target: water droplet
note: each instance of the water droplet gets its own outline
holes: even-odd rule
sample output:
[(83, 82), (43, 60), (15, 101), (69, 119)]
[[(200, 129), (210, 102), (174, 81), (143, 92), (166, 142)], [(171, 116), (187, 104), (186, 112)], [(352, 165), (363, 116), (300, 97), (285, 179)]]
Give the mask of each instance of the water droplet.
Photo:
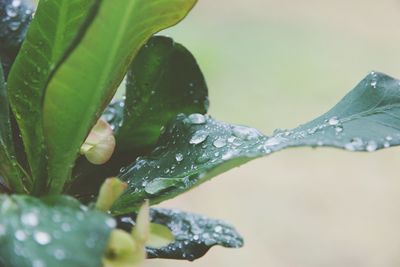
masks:
[(12, 3), (11, 3), (14, 8), (18, 8), (21, 4), (21, 0), (13, 0)]
[(60, 249), (56, 249), (54, 252), (54, 256), (57, 260), (61, 260), (65, 259), (65, 255), (66, 257), (64, 250)]
[(190, 141), (188, 142), (191, 144), (199, 144), (205, 141), (207, 138), (209, 134), (206, 131), (202, 130), (197, 130), (193, 135)]
[(215, 227), (214, 230), (215, 232), (220, 233), (222, 232), (222, 227), (219, 225)]
[(265, 147), (275, 146), (278, 145), (287, 140), (288, 139), (281, 137), (279, 137), (275, 136), (277, 137), (272, 137), (268, 138), (264, 144)]
[(335, 116), (333, 117), (332, 117), (328, 120), (328, 124), (333, 126), (339, 124), (339, 119)]
[(193, 124), (196, 124), (197, 125), (206, 123), (206, 119), (204, 115), (197, 113), (195, 113), (188, 116), (189, 121)]
[(17, 230), (14, 235), (15, 235), (15, 238), (20, 241), (22, 241), (26, 240), (27, 236), (26, 233), (22, 230)]
[(366, 146), (366, 149), (368, 152), (372, 152), (377, 150), (378, 146), (376, 142), (374, 141), (369, 141)]
[(261, 137), (262, 135), (259, 131), (255, 130), (255, 129), (242, 126), (234, 126), (233, 125), (232, 130), (233, 135), (239, 138), (246, 140), (252, 140)]
[(197, 241), (198, 239), (199, 241), (199, 236), (198, 235), (194, 235), (193, 238), (193, 240)]
[(33, 260), (32, 262), (32, 266), (35, 267), (46, 267), (46, 264), (41, 260), (35, 259), (37, 260)]
[(213, 145), (217, 148), (221, 148), (225, 146), (227, 145), (225, 144), (227, 144), (225, 139), (220, 137), (216, 139), (213, 143)]
[(9, 29), (13, 31), (14, 31), (18, 30), (21, 24), (19, 21), (14, 21), (16, 22), (10, 22), (8, 25)]
[(345, 149), (346, 149), (350, 151), (355, 151), (356, 149), (360, 149), (362, 148), (364, 143), (361, 138), (356, 137), (352, 139), (350, 143), (345, 144)]
[(184, 158), (183, 154), (179, 153), (178, 152), (175, 156), (175, 158), (177, 162), (181, 162)]
[(371, 82), (371, 86), (375, 89), (377, 85), (377, 81), (376, 80), (372, 80)]
[(12, 5), (8, 5), (6, 8), (6, 13), (9, 17), (13, 17), (12, 18), (17, 16), (17, 12), (16, 8)]
[(336, 133), (340, 133), (343, 132), (343, 127), (339, 125), (335, 127), (335, 129)]
[(390, 143), (387, 141), (383, 143), (383, 144), (385, 148), (389, 148), (390, 147)]
[(385, 139), (388, 141), (392, 141), (393, 139), (391, 136), (387, 136)]
[(42, 245), (46, 245), (50, 243), (51, 241), (51, 236), (47, 233), (42, 231), (38, 231), (34, 233), (34, 238), (38, 244)]
[(38, 225), (39, 221), (38, 216), (37, 214), (33, 212), (29, 212), (21, 215), (21, 221), (24, 225), (31, 226), (33, 227)]

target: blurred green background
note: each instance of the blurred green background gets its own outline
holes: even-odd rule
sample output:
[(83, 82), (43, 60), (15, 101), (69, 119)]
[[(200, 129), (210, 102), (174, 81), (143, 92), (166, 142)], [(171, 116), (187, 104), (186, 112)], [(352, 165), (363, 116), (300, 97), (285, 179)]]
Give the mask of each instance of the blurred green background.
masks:
[[(269, 134), (276, 128), (292, 128), (325, 112), (350, 90), (372, 69), (400, 78), (400, 0), (340, 0), (332, 1), (310, 0), (201, 0), (186, 20), (166, 33), (189, 48), (197, 58), (207, 79), (210, 91), (211, 107), (210, 113), (219, 120), (253, 126)], [(196, 212), (212, 217), (223, 219), (235, 225), (245, 239), (245, 247), (237, 250), (214, 248), (203, 258), (193, 263), (159, 260), (148, 260), (146, 267), (178, 267), (182, 266), (203, 267), (218, 266), (331, 267), (383, 267), (400, 266), (400, 165), (400, 150), (396, 148), (374, 153), (354, 153), (324, 148), (316, 149), (304, 148), (283, 151), (255, 161), (222, 175), (192, 191), (162, 205)]]

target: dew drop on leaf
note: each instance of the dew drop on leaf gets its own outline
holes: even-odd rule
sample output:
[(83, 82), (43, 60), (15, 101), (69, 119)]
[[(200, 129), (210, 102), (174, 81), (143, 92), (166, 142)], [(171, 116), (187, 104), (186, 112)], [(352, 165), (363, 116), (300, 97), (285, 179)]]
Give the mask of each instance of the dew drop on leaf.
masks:
[(17, 230), (14, 235), (17, 240), (22, 241), (26, 240), (27, 236), (25, 232), (22, 230)]
[(36, 213), (32, 212), (28, 212), (21, 215), (21, 221), (24, 225), (31, 226), (37, 226), (39, 221), (38, 216)]
[(335, 116), (333, 117), (332, 117), (328, 120), (328, 124), (333, 126), (339, 124), (339, 119)]
[(42, 231), (38, 231), (34, 233), (34, 238), (37, 243), (41, 245), (46, 245), (50, 243), (51, 241), (51, 236), (47, 233)]
[(213, 143), (213, 145), (217, 148), (221, 148), (225, 146), (227, 145), (225, 144), (227, 144), (225, 139), (220, 137), (216, 139)]
[(193, 124), (204, 124), (206, 121), (206, 119), (204, 115), (197, 113), (195, 113), (188, 116), (189, 121)]
[(184, 158), (183, 154), (181, 153), (177, 153), (175, 156), (175, 158), (177, 162), (181, 162)]
[(378, 146), (376, 142), (374, 141), (369, 141), (366, 146), (366, 150), (369, 152), (373, 152), (373, 151), (377, 150)]
[(195, 132), (189, 142), (191, 144), (199, 144), (205, 141), (207, 138), (209, 134), (205, 131), (203, 130), (199, 130)]

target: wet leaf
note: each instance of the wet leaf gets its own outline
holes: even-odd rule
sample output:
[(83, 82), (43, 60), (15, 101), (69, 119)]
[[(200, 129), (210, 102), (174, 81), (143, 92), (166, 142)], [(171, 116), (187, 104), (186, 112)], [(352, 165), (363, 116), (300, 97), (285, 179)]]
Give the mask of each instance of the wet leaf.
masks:
[(371, 73), (362, 81), (332, 109), (320, 117), (306, 124), (292, 130), (285, 131), (279, 130), (269, 137), (263, 135), (256, 130), (242, 126), (236, 126), (217, 121), (205, 116), (200, 120), (201, 115), (197, 114), (188, 116), (179, 115), (175, 121), (171, 122), (159, 140), (157, 146), (149, 156), (139, 158), (130, 166), (123, 170), (119, 176), (122, 180), (128, 183), (128, 188), (124, 195), (117, 201), (113, 208), (114, 214), (123, 214), (138, 208), (143, 199), (149, 199), (154, 204), (173, 197), (194, 187), (223, 172), (240, 165), (250, 160), (288, 147), (307, 146), (325, 146), (341, 148), (351, 151), (372, 151), (400, 144), (400, 81), (380, 73)]
[(49, 186), (51, 193), (61, 192), (64, 188), (64, 184), (70, 177), (73, 165), (77, 158), (79, 149), (90, 130), (114, 95), (115, 91), (125, 75), (131, 61), (145, 42), (155, 33), (177, 23), (186, 16), (195, 3), (195, 0), (155, 0), (151, 1), (133, 0), (103, 0), (93, 21), (87, 29), (82, 39), (54, 73), (47, 87), (43, 105), (44, 113), (44, 131), (48, 147), (49, 155), (48, 167), (50, 180)]
[[(155, 248), (147, 247), (148, 258), (160, 258), (177, 259), (194, 260), (204, 255), (213, 246), (218, 245), (229, 248), (237, 248), (243, 246), (243, 239), (233, 227), (220, 220), (210, 219), (196, 214), (183, 212), (176, 210), (154, 208), (150, 210), (151, 222), (166, 226), (168, 226), (176, 240), (164, 248)], [(135, 223), (135, 214), (128, 216), (122, 216), (118, 218), (118, 223), (120, 227), (128, 231)]]
[(101, 266), (101, 259), (109, 238), (110, 233), (115, 224), (114, 219), (101, 212), (88, 209), (72, 198), (61, 196), (49, 197), (42, 200), (26, 196), (10, 196), (0, 195), (0, 265), (11, 267), (54, 266), (67, 267), (73, 266), (80, 267)]
[[(7, 96), (6, 85), (4, 81), (2, 68), (0, 64), (0, 176), (2, 176), (4, 180), (2, 185), (11, 187), (8, 189), (18, 193), (22, 193), (26, 192), (26, 189), (22, 182), (23, 180), (29, 178), (24, 176), (19, 166), (18, 162), (16, 158), (15, 148), (13, 142), (13, 135), (11, 127), (10, 116), (10, 110)], [(31, 181), (29, 180), (25, 180), (27, 182), (25, 186), (29, 186)]]
[(208, 89), (202, 73), (193, 55), (184, 47), (180, 44), (174, 42), (171, 38), (160, 36), (154, 36), (141, 49), (131, 65), (128, 72), (126, 83), (126, 99), (124, 105), (123, 123), (117, 130), (117, 138), (119, 146), (125, 150), (131, 150), (136, 148), (153, 146), (159, 137), (162, 127), (179, 113), (206, 113), (208, 108)]
[(10, 103), (16, 117), (24, 143), (32, 175), (35, 181), (33, 190), (35, 194), (44, 194), (47, 185), (46, 160), (46, 152), (42, 121), (43, 115), (42, 108), (45, 89), (51, 73), (59, 62), (66, 54), (69, 48), (80, 32), (81, 27), (87, 19), (89, 13), (93, 12), (93, 7), (97, 0), (49, 0), (45, 1), (40, 1), (35, 16), (30, 25), (26, 38), (16, 59), (10, 74), (8, 81)]

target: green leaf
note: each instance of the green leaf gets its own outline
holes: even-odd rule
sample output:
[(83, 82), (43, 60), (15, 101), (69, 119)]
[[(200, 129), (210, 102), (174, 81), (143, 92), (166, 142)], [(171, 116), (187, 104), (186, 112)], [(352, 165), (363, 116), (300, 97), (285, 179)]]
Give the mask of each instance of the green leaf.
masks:
[(30, 25), (27, 35), (11, 71), (8, 81), (10, 102), (16, 117), (20, 129), (32, 174), (35, 180), (34, 189), (35, 194), (44, 193), (46, 184), (46, 155), (42, 119), (43, 115), (42, 108), (44, 93), (48, 80), (52, 71), (65, 54), (68, 49), (77, 36), (88, 14), (93, 11), (93, 5), (98, 0), (49, 0), (45, 1), (40, 1), (35, 16)]
[(122, 180), (128, 183), (128, 189), (115, 204), (112, 211), (116, 214), (123, 214), (137, 209), (143, 199), (149, 199), (154, 204), (173, 197), (194, 187), (221, 173), (255, 158), (289, 147), (306, 146), (325, 146), (343, 148), (352, 151), (372, 151), (393, 146), (400, 144), (400, 81), (379, 73), (371, 73), (363, 80), (333, 108), (325, 114), (314, 120), (293, 130), (284, 131), (278, 130), (270, 137), (265, 136), (253, 129), (241, 126), (235, 126), (220, 122), (198, 114), (187, 116), (179, 115), (175, 121), (171, 122), (159, 140), (157, 147), (149, 156), (139, 158), (119, 175)]
[[(3, 76), (3, 72), (0, 64), (0, 174), (4, 179), (6, 184), (11, 187), (10, 189), (18, 193), (22, 193), (26, 191), (22, 182), (24, 178), (28, 178), (29, 177), (23, 177), (23, 175), (16, 158), (15, 149), (13, 143), (13, 138), (10, 119), (10, 112), (9, 105), (7, 97), (6, 85)], [(28, 179), (27, 182), (31, 182)], [(26, 184), (29, 186), (29, 183)]]
[[(213, 246), (218, 245), (229, 248), (237, 248), (243, 246), (243, 239), (233, 227), (220, 220), (210, 219), (196, 214), (183, 212), (176, 210), (153, 208), (150, 212), (151, 221), (154, 223), (167, 226), (171, 231), (176, 240), (167, 246), (162, 248), (153, 248), (147, 247), (148, 258), (186, 259), (191, 261), (201, 257)], [(135, 225), (135, 214), (127, 215), (118, 218), (118, 226), (128, 231)]]
[(151, 1), (135, 0), (103, 0), (99, 8), (99, 12), (92, 23), (88, 28), (85, 35), (79, 44), (65, 60), (53, 76), (47, 88), (44, 103), (44, 128), (49, 150), (49, 163), (50, 191), (53, 193), (62, 191), (65, 183), (70, 177), (72, 168), (78, 154), (81, 145), (102, 112), (111, 99), (117, 87), (123, 79), (130, 63), (140, 48), (152, 34), (175, 24), (181, 20), (195, 4), (196, 0), (155, 0)]
[(0, 3), (0, 58), (4, 69), (4, 73), (6, 78), (18, 52), (21, 44), (25, 37), (28, 26), (31, 20), (34, 9), (32, 2), (29, 0), (13, 1), (15, 0), (2, 0)]
[(153, 146), (159, 137), (161, 127), (180, 113), (184, 113), (188, 114), (195, 113), (206, 113), (208, 108), (208, 91), (207, 86), (201, 71), (194, 57), (186, 48), (179, 44), (174, 42), (171, 38), (160, 36), (155, 36), (148, 41), (135, 58), (129, 69), (126, 82), (126, 96), (124, 114), (122, 126), (118, 129), (117, 134), (118, 145), (125, 150), (133, 149), (139, 147), (144, 147)]
[(73, 266), (80, 267), (101, 266), (101, 259), (106, 247), (110, 233), (115, 224), (114, 219), (101, 212), (88, 209), (72, 198), (61, 196), (48, 197), (41, 200), (26, 196), (8, 196), (2, 195), (0, 199), (0, 265), (11, 267), (52, 266), (68, 267)]

